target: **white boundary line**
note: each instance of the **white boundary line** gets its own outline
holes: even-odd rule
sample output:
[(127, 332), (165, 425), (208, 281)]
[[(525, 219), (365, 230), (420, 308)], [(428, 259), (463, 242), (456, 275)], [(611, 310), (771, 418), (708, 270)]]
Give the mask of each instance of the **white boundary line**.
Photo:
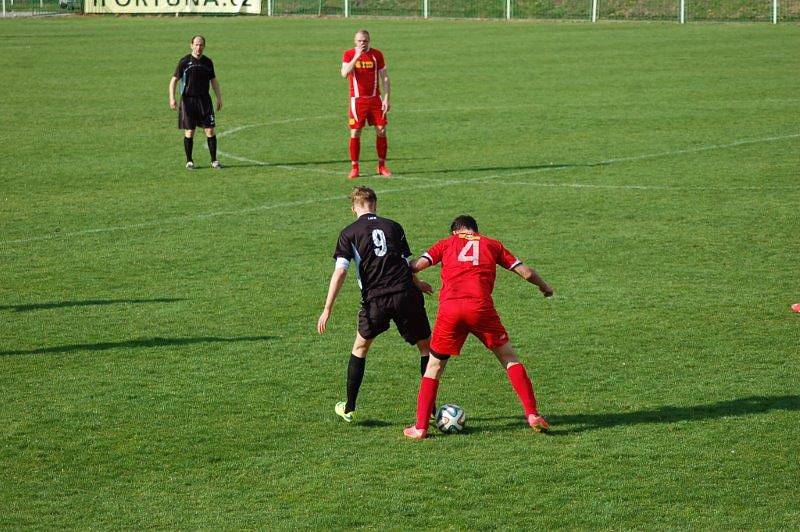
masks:
[[(281, 203), (268, 204), (242, 209), (187, 215), (141, 223), (61, 233), (54, 233), (37, 237), (2, 241), (0, 245), (5, 245), (44, 241), (77, 236), (159, 226), (174, 222), (206, 219), (226, 215), (238, 215), (252, 212), (305, 205), (322, 202), (347, 199), (344, 195), (333, 196)], [(604, 160), (599, 162), (581, 165), (587, 167), (649, 159), (732, 147), (763, 142), (769, 142), (800, 137), (800, 133), (789, 135), (740, 140), (732, 143), (704, 146), (694, 148)], [(557, 165), (550, 167), (541, 167), (515, 172), (499, 173), (473, 178), (458, 180), (443, 180), (397, 189), (380, 190), (383, 194), (467, 184), (494, 180), (500, 177), (511, 177), (548, 171), (575, 168), (575, 165)], [(601, 185), (570, 183), (559, 184), (555, 183), (541, 184), (526, 182), (508, 182), (498, 181), (499, 184), (545, 186), (572, 188), (609, 188), (624, 189), (661, 190), (681, 189), (674, 187), (624, 185)], [(690, 190), (770, 190), (763, 187), (742, 188), (696, 187)], [(257, 125), (237, 127), (230, 131), (239, 131)], [(252, 160), (247, 160), (256, 164), (268, 165), (268, 163)], [(300, 121), (305, 119), (292, 119), (289, 121)]]

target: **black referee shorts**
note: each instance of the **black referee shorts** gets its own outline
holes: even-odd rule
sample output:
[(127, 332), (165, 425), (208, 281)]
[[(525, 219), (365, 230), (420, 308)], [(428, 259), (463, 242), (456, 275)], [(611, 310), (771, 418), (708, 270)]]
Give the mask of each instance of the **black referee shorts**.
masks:
[(376, 297), (363, 304), (358, 316), (358, 332), (364, 339), (372, 339), (389, 329), (390, 321), (394, 321), (400, 334), (407, 343), (414, 345), (419, 341), (430, 337), (431, 329), (425, 309), (423, 293), (418, 289), (413, 287), (405, 291)]
[(214, 128), (216, 125), (214, 112), (212, 102), (210, 95), (198, 96), (191, 96), (183, 95), (180, 101), (178, 121), (178, 128), (185, 130), (193, 130), (198, 127), (207, 128)]

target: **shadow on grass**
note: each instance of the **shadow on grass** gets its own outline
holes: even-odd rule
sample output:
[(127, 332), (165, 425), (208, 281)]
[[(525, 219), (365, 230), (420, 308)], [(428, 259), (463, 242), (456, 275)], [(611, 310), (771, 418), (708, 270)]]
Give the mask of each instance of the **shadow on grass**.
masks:
[(599, 166), (604, 166), (604, 163), (561, 163), (530, 165), (498, 166), (466, 167), (456, 168), (444, 168), (432, 170), (400, 170), (401, 175), (416, 175), (439, 174), (470, 172), (487, 172), (511, 170), (517, 170), (521, 171), (528, 170), (532, 170), (578, 168), (587, 168)]
[[(297, 167), (330, 164), (339, 164), (346, 165), (346, 170), (349, 170), (351, 161), (348, 159), (339, 159), (337, 160), (303, 161), (289, 162), (237, 162), (225, 162), (223, 167), (228, 168), (278, 167), (285, 166)], [(371, 165), (377, 163), (377, 158), (363, 158), (359, 161), (364, 169), (365, 165)], [(422, 160), (422, 158), (412, 157), (394, 157), (389, 160), (390, 165), (392, 161), (413, 160)]]
[(0, 310), (9, 310), (19, 313), (41, 310), (87, 306), (95, 306), (121, 304), (167, 303), (171, 302), (184, 301), (182, 298), (156, 298), (154, 299), (105, 299), (38, 303), (34, 304), (12, 305), (0, 305)]
[(40, 348), (28, 350), (18, 350), (0, 351), (0, 356), (72, 353), (82, 351), (102, 351), (114, 349), (128, 349), (191, 345), (209, 343), (229, 343), (270, 341), (280, 338), (277, 336), (248, 336), (244, 337), (205, 337), (183, 338), (165, 338), (161, 337), (145, 338), (116, 342), (105, 342), (90, 344), (75, 344)]
[[(547, 416), (551, 424), (550, 435), (568, 435), (598, 429), (645, 424), (671, 424), (683, 421), (696, 421), (729, 417), (739, 417), (779, 410), (786, 411), (800, 411), (800, 395), (783, 395), (781, 396), (753, 396), (707, 404), (686, 407), (664, 406), (654, 409), (620, 413), (576, 414)], [(526, 427), (522, 416), (510, 416), (499, 418), (472, 418), (476, 421), (499, 420), (503, 419), (514, 420), (499, 426), (486, 427), (484, 431), (501, 430), (517, 430)]]

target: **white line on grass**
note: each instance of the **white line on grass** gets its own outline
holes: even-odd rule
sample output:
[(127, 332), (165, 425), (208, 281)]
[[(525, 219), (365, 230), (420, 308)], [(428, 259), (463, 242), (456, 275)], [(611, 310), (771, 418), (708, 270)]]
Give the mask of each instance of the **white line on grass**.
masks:
[[(188, 215), (134, 224), (91, 229), (46, 235), (28, 238), (2, 241), (2, 245), (16, 244), (50, 240), (85, 235), (159, 226), (175, 222), (206, 219), (224, 215), (244, 214), (258, 211), (292, 207), (322, 202), (347, 199), (346, 195), (335, 196), (272, 204), (268, 204), (242, 209)], [(397, 189), (380, 190), (382, 194), (393, 193), (490, 181), (502, 177), (511, 177), (555, 170), (574, 168), (575, 165), (557, 165), (549, 167), (540, 167), (514, 172), (500, 173), (460, 180), (443, 180)], [(732, 147), (762, 142), (768, 142), (800, 137), (800, 133), (791, 135), (768, 137), (757, 139), (747, 139), (730, 143), (628, 157), (609, 159), (595, 163), (590, 163), (582, 166), (595, 166), (625, 162)], [(551, 183), (538, 186), (547, 186), (573, 188), (607, 188), (656, 190), (673, 189), (678, 187), (623, 185), (601, 185), (570, 183)], [(693, 190), (742, 190), (746, 188), (704, 187), (694, 187)], [(530, 182), (509, 182), (495, 181), (500, 184), (513, 185), (538, 185)], [(768, 190), (764, 187), (751, 187), (746, 190)], [(257, 164), (268, 164), (259, 161), (248, 160)]]

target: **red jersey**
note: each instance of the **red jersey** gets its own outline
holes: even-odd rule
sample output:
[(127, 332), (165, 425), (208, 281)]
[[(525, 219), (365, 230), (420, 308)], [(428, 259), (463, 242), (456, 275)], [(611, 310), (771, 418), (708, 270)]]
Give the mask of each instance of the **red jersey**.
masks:
[[(357, 61), (353, 70), (348, 76), (350, 88), (350, 96), (355, 98), (364, 97), (372, 97), (380, 95), (378, 80), (378, 71), (385, 69), (385, 61), (382, 53), (378, 49), (371, 48), (362, 53)], [(343, 63), (349, 63), (355, 55), (355, 49), (350, 49), (344, 52), (342, 60)]]
[(496, 275), (496, 264), (510, 270), (521, 264), (521, 261), (508, 251), (500, 241), (478, 234), (457, 234), (436, 243), (422, 256), (428, 258), (432, 264), (442, 263), (441, 273), (442, 285), (439, 298), (440, 302), (456, 299), (473, 299), (491, 302)]

